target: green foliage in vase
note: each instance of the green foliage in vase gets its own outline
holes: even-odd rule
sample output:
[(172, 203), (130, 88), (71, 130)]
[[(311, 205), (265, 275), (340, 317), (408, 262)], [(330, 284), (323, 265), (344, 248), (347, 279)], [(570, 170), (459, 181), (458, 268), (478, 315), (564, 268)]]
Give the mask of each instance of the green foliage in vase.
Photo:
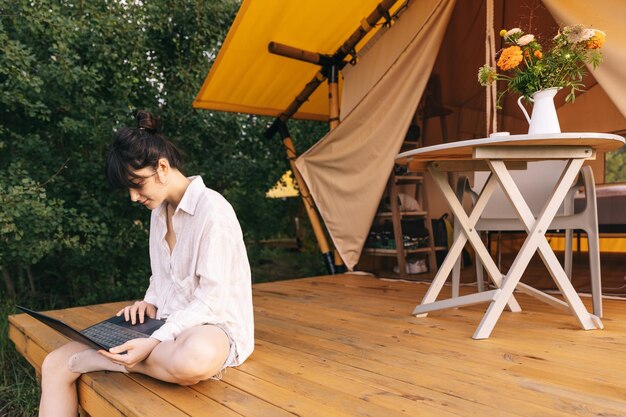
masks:
[(588, 28), (582, 25), (574, 25), (562, 29), (552, 40), (552, 47), (546, 50), (533, 34), (525, 34), (519, 27), (509, 30), (503, 29), (499, 34), (504, 38), (505, 47), (497, 53), (497, 66), (501, 73), (497, 72), (496, 68), (486, 65), (480, 68), (478, 74), (478, 79), (481, 85), (490, 85), (498, 80), (506, 83), (506, 88), (499, 93), (498, 104), (504, 94), (513, 91), (529, 99), (535, 92), (550, 88), (559, 88), (570, 89), (565, 101), (570, 102), (574, 101), (576, 92), (584, 88), (582, 81), (586, 71), (585, 65), (589, 65), (595, 68), (601, 63), (601, 56), (600, 49), (607, 38), (603, 31)]

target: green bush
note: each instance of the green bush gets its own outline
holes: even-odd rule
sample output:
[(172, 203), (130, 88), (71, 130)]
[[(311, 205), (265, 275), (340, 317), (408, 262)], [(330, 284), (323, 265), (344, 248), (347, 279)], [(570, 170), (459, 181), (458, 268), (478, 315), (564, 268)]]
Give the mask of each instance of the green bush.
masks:
[[(149, 211), (130, 203), (127, 194), (110, 190), (103, 177), (103, 163), (114, 129), (133, 124), (136, 109), (147, 108), (162, 118), (165, 134), (174, 140), (188, 156), (184, 173), (203, 175), (206, 185), (224, 194), (236, 209), (247, 239), (258, 239), (292, 233), (286, 205), (266, 199), (264, 194), (289, 166), (278, 137), (267, 141), (262, 135), (269, 120), (254, 116), (191, 110), (191, 102), (201, 84), (238, 8), (237, 1), (156, 0), (142, 4), (131, 2), (44, 0), (34, 5), (26, 0), (17, 0), (3, 4), (0, 29), (0, 160), (0, 263), (7, 295), (38, 294), (43, 306), (78, 304), (138, 297), (144, 291), (149, 270), (147, 243)], [(292, 129), (300, 149), (305, 149), (326, 130), (322, 124), (294, 123)]]

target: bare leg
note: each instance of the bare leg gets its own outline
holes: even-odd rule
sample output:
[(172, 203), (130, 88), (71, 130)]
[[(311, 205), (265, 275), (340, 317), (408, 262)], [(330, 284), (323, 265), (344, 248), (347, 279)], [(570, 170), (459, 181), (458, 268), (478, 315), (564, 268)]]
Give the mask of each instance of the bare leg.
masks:
[[(176, 340), (162, 342), (155, 348), (146, 360), (129, 370), (151, 376), (157, 379), (182, 385), (191, 385), (214, 376), (220, 371), (229, 354), (230, 344), (225, 332), (216, 326), (204, 325), (185, 330)], [(42, 393), (39, 413), (39, 417), (75, 417), (78, 412), (76, 381), (82, 373), (70, 371), (71, 359), (80, 351), (81, 361), (84, 357), (91, 358), (90, 347), (77, 342), (71, 342), (47, 355), (42, 366)], [(89, 369), (94, 371), (99, 369)]]
[(78, 412), (78, 407), (76, 385), (76, 381), (81, 374), (69, 370), (68, 365), (69, 358), (79, 352), (89, 349), (89, 347), (77, 342), (70, 342), (47, 355), (42, 365), (42, 394), (40, 402), (39, 417), (61, 417), (70, 416), (75, 417)]
[(148, 375), (157, 379), (182, 385), (192, 385), (200, 381), (208, 379), (215, 375), (220, 371), (230, 352), (230, 344), (227, 336), (223, 330), (215, 326), (204, 325), (191, 328), (184, 331), (175, 340), (165, 341), (157, 345), (146, 360), (129, 369), (129, 371)]
[(106, 357), (98, 353), (98, 351), (94, 349), (88, 349), (80, 352), (76, 353), (69, 358), (68, 365), (69, 370), (76, 373), (84, 373), (100, 371), (108, 371), (128, 373), (128, 372), (124, 366), (113, 362)]

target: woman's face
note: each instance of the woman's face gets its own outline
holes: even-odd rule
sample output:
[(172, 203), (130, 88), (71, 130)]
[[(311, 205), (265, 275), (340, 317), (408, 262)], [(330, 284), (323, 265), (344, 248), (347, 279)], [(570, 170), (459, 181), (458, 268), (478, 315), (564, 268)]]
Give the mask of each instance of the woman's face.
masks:
[(167, 186), (161, 179), (164, 173), (159, 171), (160, 167), (156, 170), (151, 167), (146, 167), (139, 170), (135, 171), (136, 175), (143, 178), (139, 184), (140, 184), (139, 188), (130, 188), (129, 191), (131, 201), (140, 203), (150, 210), (154, 209), (163, 203), (167, 196)]

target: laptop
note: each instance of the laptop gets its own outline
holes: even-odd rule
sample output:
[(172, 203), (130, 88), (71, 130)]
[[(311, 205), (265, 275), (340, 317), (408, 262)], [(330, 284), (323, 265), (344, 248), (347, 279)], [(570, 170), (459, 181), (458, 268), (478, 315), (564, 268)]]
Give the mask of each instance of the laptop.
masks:
[(77, 330), (62, 321), (39, 312), (17, 305), (17, 308), (33, 317), (62, 334), (71, 339), (87, 345), (95, 349), (104, 349), (108, 351), (111, 348), (122, 344), (129, 340), (137, 338), (147, 338), (164, 324), (165, 320), (158, 320), (145, 317), (144, 323), (132, 325), (130, 321), (126, 322), (123, 316), (119, 317), (115, 316), (91, 326), (83, 330)]

